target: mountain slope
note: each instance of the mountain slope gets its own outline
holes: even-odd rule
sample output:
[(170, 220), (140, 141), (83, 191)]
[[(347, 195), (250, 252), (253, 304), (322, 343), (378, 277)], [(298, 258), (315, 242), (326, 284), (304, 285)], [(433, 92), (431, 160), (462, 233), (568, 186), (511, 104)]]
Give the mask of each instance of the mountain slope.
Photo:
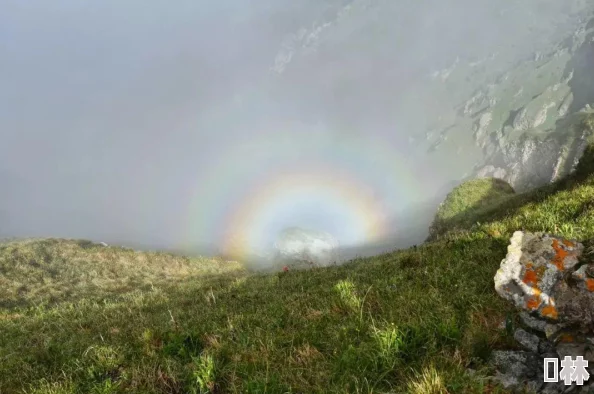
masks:
[[(30, 241), (2, 246), (1, 278), (4, 289), (15, 289), (17, 282), (28, 289), (23, 293), (4, 291), (2, 297), (19, 305), (5, 304), (0, 311), (0, 392), (42, 393), (109, 393), (130, 392), (163, 393), (201, 392), (304, 393), (353, 392), (475, 393), (504, 391), (491, 386), (483, 378), (490, 373), (486, 361), (492, 349), (516, 346), (507, 331), (497, 327), (507, 318), (516, 314), (493, 290), (493, 277), (504, 255), (510, 234), (517, 229), (550, 232), (589, 243), (594, 237), (594, 177), (591, 172), (592, 152), (589, 148), (576, 174), (543, 188), (503, 198), (501, 202), (441, 228), (434, 240), (421, 246), (354, 261), (343, 266), (265, 275), (249, 274), (235, 269), (218, 273), (197, 267), (210, 262), (171, 257), (170, 262), (178, 261), (178, 268), (172, 268), (164, 258), (121, 257), (134, 252), (110, 248), (111, 258), (99, 259), (104, 250), (91, 245), (93, 259), (87, 261), (79, 255), (81, 244), (74, 241)], [(48, 282), (57, 281), (58, 274), (71, 279), (90, 272), (92, 263), (97, 268), (91, 279), (80, 282), (74, 294), (60, 293), (53, 303), (39, 304)], [(151, 284), (121, 295), (122, 287), (94, 285), (108, 280), (118, 280), (118, 269), (138, 283)], [(48, 250), (42, 267), (60, 266), (59, 272), (34, 267), (25, 269), (26, 257), (10, 260), (9, 256), (27, 256), (34, 250)], [(166, 270), (169, 276), (155, 281)], [(465, 373), (468, 368), (478, 371), (473, 374)], [(61, 282), (66, 289), (70, 279)]]
[(51, 303), (62, 300), (72, 300), (88, 297), (95, 298), (149, 288), (159, 283), (199, 276), (203, 278), (214, 275), (240, 273), (244, 270), (239, 263), (223, 261), (210, 258), (193, 258), (160, 252), (143, 252), (121, 247), (106, 246), (85, 240), (43, 239), (24, 240), (0, 243), (0, 306), (9, 307), (29, 304)]

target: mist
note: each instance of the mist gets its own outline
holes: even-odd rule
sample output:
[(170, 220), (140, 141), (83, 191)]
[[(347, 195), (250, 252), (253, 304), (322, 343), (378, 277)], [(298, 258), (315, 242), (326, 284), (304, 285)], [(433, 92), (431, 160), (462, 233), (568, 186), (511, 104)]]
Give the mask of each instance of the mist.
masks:
[(493, 75), (566, 35), (587, 2), (520, 0), (326, 1), (259, 0), (250, 2), (233, 0), (159, 2), (106, 0), (99, 2), (6, 0), (0, 6), (0, 237), (50, 237), (83, 238), (141, 248), (174, 250), (189, 253), (264, 256), (283, 233), (294, 228), (329, 234), (351, 255), (368, 254), (423, 242), (435, 209), (451, 184), (467, 176), (484, 155), (473, 139), (471, 130), (454, 135), (435, 152), (430, 137), (437, 124), (447, 123), (464, 95), (482, 83), (469, 77), (467, 83), (453, 89), (440, 83), (457, 63), (481, 64), (483, 75)]

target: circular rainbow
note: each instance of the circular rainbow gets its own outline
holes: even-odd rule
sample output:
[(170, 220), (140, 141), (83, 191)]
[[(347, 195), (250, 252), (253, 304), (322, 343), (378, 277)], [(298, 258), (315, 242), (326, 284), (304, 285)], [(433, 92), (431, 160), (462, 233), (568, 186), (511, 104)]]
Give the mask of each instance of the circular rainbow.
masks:
[(238, 260), (261, 255), (272, 248), (277, 234), (287, 227), (297, 227), (330, 233), (344, 246), (356, 246), (380, 240), (397, 232), (390, 221), (392, 215), (416, 197), (415, 184), (406, 164), (400, 160), (397, 152), (391, 149), (389, 141), (379, 141), (369, 137), (337, 140), (328, 134), (320, 133), (310, 138), (307, 144), (296, 144), (294, 139), (267, 135), (244, 144), (239, 144), (221, 156), (220, 162), (212, 164), (210, 177), (197, 192), (186, 225), (185, 247), (190, 247), (203, 239), (215, 239), (221, 253)]

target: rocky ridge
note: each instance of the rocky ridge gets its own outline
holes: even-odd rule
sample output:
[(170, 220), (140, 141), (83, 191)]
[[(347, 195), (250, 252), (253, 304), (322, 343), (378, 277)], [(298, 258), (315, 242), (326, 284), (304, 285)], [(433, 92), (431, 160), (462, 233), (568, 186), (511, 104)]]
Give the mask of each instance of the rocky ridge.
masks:
[(497, 177), (507, 180), (517, 191), (524, 191), (556, 180), (572, 171), (584, 148), (587, 137), (593, 134), (593, 130), (575, 127), (583, 116), (594, 112), (591, 106), (594, 102), (594, 78), (591, 71), (594, 60), (594, 19), (587, 22), (548, 53), (536, 53), (533, 58), (519, 64), (514, 68), (502, 74), (492, 83), (480, 89), (459, 107), (459, 115), (464, 122), (472, 124), (475, 143), (482, 149), (486, 159), (475, 168), (474, 175), (480, 177)]

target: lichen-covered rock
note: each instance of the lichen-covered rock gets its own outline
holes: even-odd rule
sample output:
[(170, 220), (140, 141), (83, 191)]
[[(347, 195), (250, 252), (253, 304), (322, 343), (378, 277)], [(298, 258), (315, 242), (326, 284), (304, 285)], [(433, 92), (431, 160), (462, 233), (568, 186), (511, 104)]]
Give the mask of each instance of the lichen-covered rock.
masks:
[(527, 327), (531, 329), (539, 331), (544, 333), (546, 330), (547, 326), (547, 322), (538, 319), (532, 316), (528, 313), (524, 311), (519, 314), (522, 323)]
[(556, 292), (557, 309), (559, 314), (564, 321), (577, 324), (584, 326), (592, 325), (594, 322), (594, 293), (583, 284), (583, 282), (578, 282), (578, 286), (573, 287), (562, 281), (557, 287)]
[[(545, 234), (535, 234), (518, 231), (513, 234), (506, 258), (501, 263), (500, 267), (495, 276), (495, 288), (499, 295), (508, 300), (512, 301), (517, 307), (552, 321), (564, 321), (565, 315), (560, 317), (556, 299), (558, 295), (563, 298), (563, 294), (566, 290), (563, 286), (564, 275), (572, 270), (578, 263), (578, 258), (583, 250), (582, 244)], [(561, 303), (565, 309), (570, 310), (573, 304), (569, 302)]]
[(556, 383), (547, 383), (543, 385), (543, 390), (539, 392), (542, 394), (559, 394), (564, 393), (567, 388), (567, 386), (565, 386), (563, 382), (558, 382)]
[[(508, 253), (495, 277), (495, 288), (500, 295), (514, 303), (521, 310), (519, 316), (523, 328), (518, 328), (514, 333), (515, 340), (528, 351), (520, 352), (494, 352), (494, 363), (497, 368), (496, 379), (509, 389), (545, 393), (580, 393), (591, 392), (585, 387), (566, 387), (557, 383), (543, 383), (542, 360), (546, 358), (583, 357), (590, 362), (589, 372), (594, 375), (594, 263), (587, 261), (589, 254), (582, 255), (584, 248), (580, 243), (541, 233), (535, 234), (518, 231), (514, 233), (508, 248)], [(520, 363), (526, 363), (531, 368), (537, 368), (531, 372), (525, 367), (521, 367)], [(540, 366), (535, 367), (535, 360), (540, 360)]]
[(495, 377), (506, 389), (519, 389), (535, 378), (539, 370), (542, 370), (541, 362), (538, 356), (534, 353), (522, 351), (494, 351), (492, 354), (492, 364), (497, 367), (498, 373)]
[(524, 330), (520, 328), (514, 332), (514, 339), (519, 343), (525, 348), (533, 352), (538, 352), (540, 340), (536, 335), (531, 334)]
[[(574, 360), (577, 356), (587, 357), (588, 349), (589, 351), (587, 344), (578, 342), (563, 342), (556, 345), (556, 351), (561, 359), (567, 356), (571, 356)], [(589, 362), (593, 362), (593, 360), (588, 360)]]
[[(538, 353), (541, 354), (556, 353), (555, 347), (553, 343), (547, 340), (541, 340), (538, 347)], [(557, 355), (553, 356), (557, 358)]]

